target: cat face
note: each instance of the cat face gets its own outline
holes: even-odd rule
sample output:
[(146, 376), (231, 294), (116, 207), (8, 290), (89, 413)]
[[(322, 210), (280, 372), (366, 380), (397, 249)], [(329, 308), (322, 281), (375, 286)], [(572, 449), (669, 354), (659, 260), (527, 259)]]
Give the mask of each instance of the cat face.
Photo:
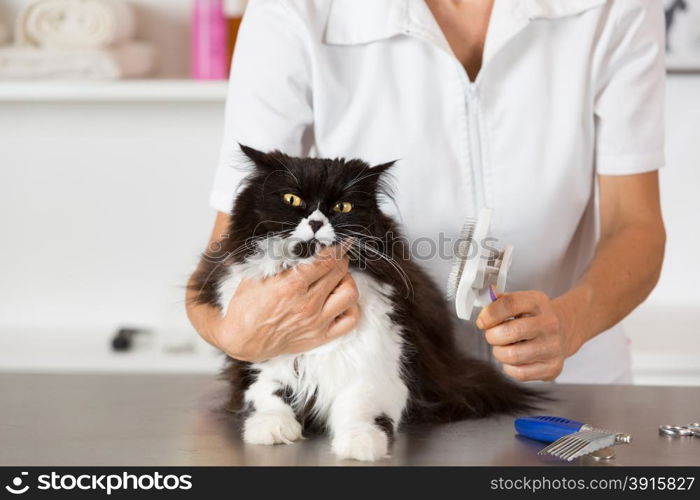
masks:
[(254, 172), (248, 179), (247, 189), (253, 194), (247, 198), (246, 217), (253, 217), (250, 237), (278, 236), (289, 241), (292, 253), (299, 257), (306, 257), (314, 254), (319, 247), (333, 244), (352, 237), (361, 239), (372, 234), (372, 224), (379, 210), (377, 198), (387, 192), (383, 176), (393, 163), (372, 167), (361, 160), (294, 158), (279, 152), (263, 153), (247, 146), (240, 147), (254, 164)]

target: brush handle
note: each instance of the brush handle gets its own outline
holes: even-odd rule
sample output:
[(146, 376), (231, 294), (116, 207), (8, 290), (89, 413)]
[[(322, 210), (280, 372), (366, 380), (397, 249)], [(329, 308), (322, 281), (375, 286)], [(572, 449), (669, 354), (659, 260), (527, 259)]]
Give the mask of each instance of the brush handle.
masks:
[(579, 431), (585, 424), (577, 421), (555, 416), (532, 416), (528, 417), (517, 418), (514, 423), (516, 432), (528, 438), (544, 442), (551, 443), (564, 436)]

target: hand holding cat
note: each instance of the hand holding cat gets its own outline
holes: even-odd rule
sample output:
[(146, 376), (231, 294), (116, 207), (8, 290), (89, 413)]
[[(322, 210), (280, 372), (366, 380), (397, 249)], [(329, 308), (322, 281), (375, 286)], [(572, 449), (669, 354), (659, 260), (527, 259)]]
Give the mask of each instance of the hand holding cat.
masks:
[(575, 353), (581, 345), (571, 326), (569, 316), (561, 305), (540, 291), (523, 291), (500, 295), (497, 300), (485, 307), (478, 317), (476, 323), (478, 327), (484, 329), (487, 342), (493, 346), (493, 356), (503, 364), (504, 372), (520, 381), (535, 380), (553, 380), (561, 373), (565, 359)]
[(217, 346), (234, 358), (245, 361), (260, 361), (284, 354), (304, 352), (319, 346), (349, 332), (355, 328), (359, 319), (358, 291), (354, 281), (348, 273), (348, 260), (345, 255), (349, 247), (340, 245), (323, 249), (313, 263), (298, 266), (266, 279), (244, 279), (239, 285), (230, 302), (215, 339)]

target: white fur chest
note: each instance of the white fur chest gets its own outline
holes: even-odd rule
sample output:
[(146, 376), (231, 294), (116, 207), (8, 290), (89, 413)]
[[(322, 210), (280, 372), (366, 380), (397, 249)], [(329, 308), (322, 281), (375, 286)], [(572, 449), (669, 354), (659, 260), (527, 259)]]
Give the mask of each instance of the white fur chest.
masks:
[[(390, 315), (393, 311), (393, 304), (391, 300), (392, 287), (376, 280), (364, 272), (351, 270), (351, 274), (356, 283), (359, 293), (360, 320), (356, 329), (340, 338), (302, 354), (280, 356), (253, 366), (260, 370), (257, 380), (273, 382), (289, 388), (294, 395), (293, 407), (302, 407), (313, 398), (315, 413), (324, 420), (338, 393), (350, 386), (372, 387), (381, 398), (385, 394), (389, 399), (398, 387), (403, 387), (401, 376), (401, 362), (403, 338), (399, 326), (391, 320)], [(221, 283), (219, 289), (222, 305), (227, 305), (243, 277), (263, 277), (275, 274), (288, 265), (271, 259), (258, 258), (243, 264), (231, 266), (229, 277)]]

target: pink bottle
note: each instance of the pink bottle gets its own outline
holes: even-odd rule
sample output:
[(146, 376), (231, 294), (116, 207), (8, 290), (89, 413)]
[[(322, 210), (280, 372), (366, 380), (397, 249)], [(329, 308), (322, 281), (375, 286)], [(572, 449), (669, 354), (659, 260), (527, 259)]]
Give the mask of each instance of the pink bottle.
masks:
[(191, 65), (192, 77), (196, 79), (208, 80), (227, 79), (227, 32), (226, 21), (223, 11), (223, 0), (194, 0), (192, 16), (191, 35)]

